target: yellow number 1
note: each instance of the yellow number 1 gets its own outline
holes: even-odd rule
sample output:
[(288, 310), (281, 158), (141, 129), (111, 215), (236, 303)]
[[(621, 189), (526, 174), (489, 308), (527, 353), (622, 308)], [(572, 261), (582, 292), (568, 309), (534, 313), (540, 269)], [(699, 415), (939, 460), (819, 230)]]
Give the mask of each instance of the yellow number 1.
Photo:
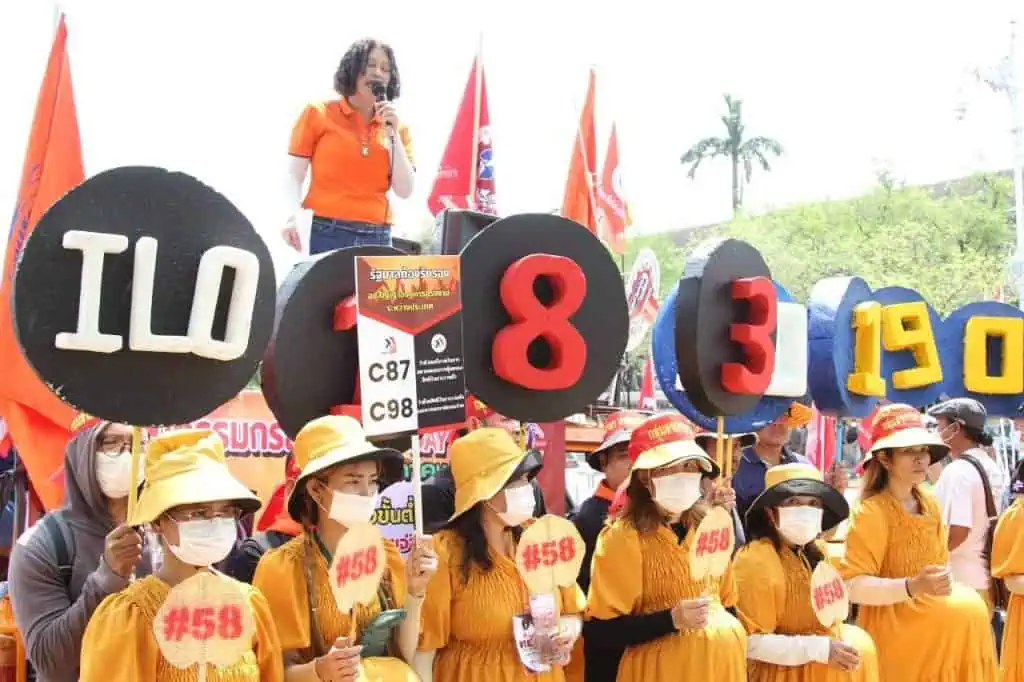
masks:
[(886, 382), (881, 376), (881, 364), (882, 306), (877, 302), (869, 301), (857, 305), (854, 310), (853, 325), (855, 331), (854, 354), (854, 372), (849, 375), (847, 381), (848, 390), (861, 396), (884, 397), (886, 389)]

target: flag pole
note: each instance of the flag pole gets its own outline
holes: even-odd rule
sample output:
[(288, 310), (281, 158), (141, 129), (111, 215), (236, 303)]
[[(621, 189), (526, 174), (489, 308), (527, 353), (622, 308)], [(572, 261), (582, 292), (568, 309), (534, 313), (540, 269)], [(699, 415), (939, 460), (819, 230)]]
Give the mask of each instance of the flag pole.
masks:
[[(586, 146), (583, 142), (583, 132), (580, 126), (582, 119), (578, 125), (577, 134), (580, 141), (580, 147), (586, 171), (585, 175), (589, 197), (594, 230), (598, 237), (599, 228), (597, 215), (598, 209), (594, 184), (597, 169), (595, 165), (593, 174), (590, 167)], [(590, 73), (594, 78), (594, 102), (595, 136), (596, 134), (596, 71), (594, 67), (590, 67)]]
[(474, 106), (473, 129), (473, 139), (471, 149), (471, 161), (470, 194), (467, 198), (467, 206), (474, 210), (477, 208), (477, 194), (479, 153), (480, 123), (482, 88), (482, 58), (483, 36), (481, 31), (478, 36), (478, 42), (476, 56), (474, 62)]

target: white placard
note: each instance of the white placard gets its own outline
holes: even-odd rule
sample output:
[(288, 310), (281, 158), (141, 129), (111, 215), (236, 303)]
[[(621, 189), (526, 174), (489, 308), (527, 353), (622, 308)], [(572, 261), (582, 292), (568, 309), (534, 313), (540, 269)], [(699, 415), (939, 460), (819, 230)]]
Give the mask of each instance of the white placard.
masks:
[(365, 433), (369, 437), (416, 431), (418, 427), (417, 391), (414, 342), (414, 336), (359, 313), (357, 318), (362, 418)]

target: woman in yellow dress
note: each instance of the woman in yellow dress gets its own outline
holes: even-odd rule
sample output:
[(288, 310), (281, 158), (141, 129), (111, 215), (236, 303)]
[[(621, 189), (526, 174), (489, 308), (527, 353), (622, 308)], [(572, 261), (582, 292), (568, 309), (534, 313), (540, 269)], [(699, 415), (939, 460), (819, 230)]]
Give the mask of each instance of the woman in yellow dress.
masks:
[(770, 468), (766, 474), (766, 489), (753, 502), (746, 515), (749, 543), (735, 556), (734, 565), (739, 597), (738, 613), (748, 632), (748, 679), (752, 682), (878, 682), (878, 663), (874, 643), (863, 629), (843, 623), (829, 629), (822, 626), (812, 607), (811, 575), (819, 562), (827, 561), (825, 545), (819, 537), (838, 525), (849, 516), (849, 506), (842, 494), (824, 482), (821, 472), (809, 464), (793, 463)]
[[(350, 526), (369, 522), (375, 508), (375, 497), (379, 489), (401, 477), (403, 461), (398, 451), (376, 447), (366, 439), (360, 423), (348, 416), (327, 416), (313, 420), (301, 429), (294, 442), (295, 461), (301, 470), (288, 501), (289, 514), (303, 525), (303, 534), (262, 556), (252, 583), (267, 596), (284, 652), (287, 681), (342, 682), (358, 679), (368, 682), (416, 682), (416, 678), (409, 664), (415, 651), (424, 591), (436, 564), (429, 544), (417, 540), (407, 565), (394, 545), (385, 539), (386, 566), (376, 601), (368, 605), (357, 605), (351, 614), (339, 612), (330, 586), (329, 569), (333, 550)], [(354, 619), (356, 637), (349, 638)]]
[(655, 680), (714, 680), (718, 682), (741, 682), (746, 680), (746, 634), (740, 622), (725, 609), (736, 604), (735, 583), (731, 567), (719, 578), (692, 579), (689, 566), (690, 549), (696, 534), (692, 511), (701, 496), (701, 476), (718, 474), (717, 467), (695, 441), (693, 426), (681, 415), (660, 415), (647, 420), (631, 434), (630, 455), (634, 462), (627, 488), (627, 501), (617, 517), (599, 536), (591, 569), (591, 584), (585, 618), (606, 621), (605, 626), (617, 621), (628, 629), (631, 615), (664, 613), (666, 628), (646, 642), (627, 647), (619, 665), (618, 682), (649, 682)]
[(424, 682), (564, 682), (565, 672), (561, 663), (569, 656), (581, 629), (582, 593), (578, 586), (558, 589), (555, 599), (561, 622), (550, 657), (539, 662), (551, 669), (537, 673), (531, 672), (521, 660), (514, 633), (513, 619), (530, 613), (530, 596), (515, 564), (515, 549), (525, 523), (530, 521), (536, 505), (524, 453), (505, 429), (482, 427), (456, 440), (450, 448), (450, 465), (455, 487), (455, 511), (448, 527), (434, 536), (439, 568), (428, 587), (423, 610), (422, 634), (415, 668)]
[(1006, 616), (1006, 623), (1003, 635), (1000, 665), (1002, 682), (1024, 682), (1024, 480), (1021, 476), (1024, 467), (1018, 467), (1018, 476), (1011, 486), (1015, 499), (1001, 517), (996, 528), (992, 553), (992, 573), (994, 577), (1003, 579), (1010, 593), (1010, 600)]
[(879, 409), (872, 423), (872, 442), (861, 486), (861, 499), (852, 512), (840, 571), (848, 586), (851, 601), (859, 605), (858, 624), (871, 635), (877, 648), (881, 682), (990, 682), (996, 678), (995, 644), (986, 604), (975, 590), (953, 583), (948, 566), (947, 533), (936, 498), (923, 487), (929, 465), (942, 459), (949, 450), (937, 435), (926, 428), (921, 414), (909, 405), (889, 404)]
[(282, 656), (276, 629), (265, 599), (257, 589), (211, 570), (210, 566), (226, 558), (237, 538), (237, 521), (241, 514), (256, 512), (261, 502), (241, 483), (231, 475), (226, 465), (224, 443), (210, 430), (186, 430), (164, 434), (149, 441), (145, 457), (145, 483), (130, 521), (133, 526), (149, 526), (161, 542), (162, 564), (155, 574), (138, 580), (119, 593), (107, 597), (91, 618), (83, 637), (80, 682), (195, 682), (200, 678), (197, 664), (179, 670), (162, 656), (154, 632), (154, 618), (173, 587), (202, 572), (211, 572), (236, 587), (252, 611), (255, 627), (251, 648), (235, 663), (222, 667), (206, 664), (207, 682), (281, 682), (283, 676)]

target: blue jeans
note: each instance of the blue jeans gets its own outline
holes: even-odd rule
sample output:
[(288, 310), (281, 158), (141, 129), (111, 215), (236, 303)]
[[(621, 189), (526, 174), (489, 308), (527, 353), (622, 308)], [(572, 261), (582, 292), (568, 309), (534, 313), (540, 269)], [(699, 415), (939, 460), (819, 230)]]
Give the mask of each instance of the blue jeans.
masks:
[(375, 224), (331, 219), (318, 216), (313, 216), (310, 235), (310, 256), (342, 248), (367, 245), (391, 246), (391, 225)]

